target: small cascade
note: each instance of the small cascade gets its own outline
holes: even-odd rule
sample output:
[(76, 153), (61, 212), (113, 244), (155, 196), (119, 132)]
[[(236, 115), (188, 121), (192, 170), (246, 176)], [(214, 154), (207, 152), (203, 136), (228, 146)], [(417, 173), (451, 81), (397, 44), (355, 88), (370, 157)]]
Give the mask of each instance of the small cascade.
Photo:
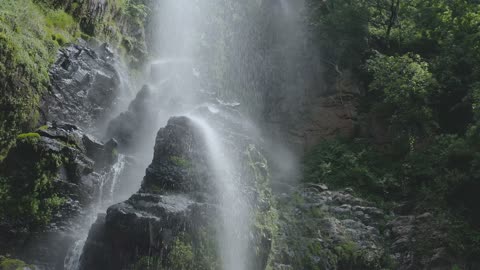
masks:
[(108, 196), (108, 200), (110, 203), (114, 203), (115, 199), (115, 195), (114, 194), (116, 185), (117, 185), (120, 175), (124, 169), (125, 168), (126, 160), (125, 156), (119, 153), (118, 160), (112, 168), (111, 173), (111, 181), (110, 188)]
[(85, 242), (85, 239), (82, 239), (75, 242), (74, 246), (71, 248), (66, 257), (64, 263), (64, 269), (67, 270), (75, 270), (79, 269), (80, 265), (80, 259)]
[[(99, 181), (98, 198), (96, 204), (91, 207), (91, 212), (88, 216), (87, 221), (86, 228), (90, 228), (95, 221), (98, 214), (106, 211), (106, 208), (116, 202), (114, 194), (115, 188), (118, 183), (119, 178), (125, 167), (126, 161), (126, 157), (119, 153), (117, 162), (112, 167), (109, 171), (108, 171), (100, 176)], [(79, 238), (71, 248), (67, 254), (64, 261), (64, 270), (78, 270), (80, 266), (80, 260), (85, 242), (88, 235), (88, 229), (79, 233), (78, 238)]]

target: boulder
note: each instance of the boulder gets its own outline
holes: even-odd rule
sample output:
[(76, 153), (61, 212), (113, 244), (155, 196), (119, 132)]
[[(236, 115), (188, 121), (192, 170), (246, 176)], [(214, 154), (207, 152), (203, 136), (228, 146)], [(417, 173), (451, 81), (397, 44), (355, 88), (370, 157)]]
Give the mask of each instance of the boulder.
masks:
[[(81, 260), (81, 269), (91, 270), (128, 269), (139, 267), (147, 262), (155, 269), (213, 269), (220, 265), (218, 243), (215, 236), (219, 231), (221, 205), (216, 190), (203, 136), (194, 122), (189, 117), (173, 117), (157, 134), (153, 161), (148, 168), (140, 190), (126, 201), (110, 207), (105, 216), (100, 216), (90, 231)], [(273, 227), (273, 212), (271, 192), (268, 187), (269, 175), (265, 159), (243, 134), (242, 130), (226, 117), (205, 112), (198, 112), (218, 124), (223, 123), (225, 128), (221, 131), (231, 135), (223, 137), (236, 142), (232, 149), (236, 154), (235, 162), (240, 162), (238, 167), (244, 181), (241, 192), (248, 193), (253, 210), (254, 224), (251, 235), (246, 235), (251, 246), (249, 269), (266, 269), (272, 243)]]
[(85, 45), (71, 45), (59, 51), (56, 61), (50, 70), (51, 86), (51, 91), (42, 97), (41, 110), (43, 122), (63, 121), (72, 123), (85, 129), (90, 129), (96, 126), (106, 115), (112, 108), (119, 94), (120, 77), (114, 66), (114, 59), (108, 46), (104, 45), (95, 50), (83, 43)]
[(122, 113), (111, 121), (110, 122), (107, 129), (106, 138), (112, 138), (119, 142), (120, 151), (128, 152), (132, 151), (140, 143), (139, 140), (147, 131), (152, 122), (155, 122), (155, 116), (159, 112), (154, 109), (159, 107), (154, 105), (158, 100), (157, 96), (152, 91), (149, 86), (144, 86), (138, 93), (135, 98), (130, 104), (128, 110)]

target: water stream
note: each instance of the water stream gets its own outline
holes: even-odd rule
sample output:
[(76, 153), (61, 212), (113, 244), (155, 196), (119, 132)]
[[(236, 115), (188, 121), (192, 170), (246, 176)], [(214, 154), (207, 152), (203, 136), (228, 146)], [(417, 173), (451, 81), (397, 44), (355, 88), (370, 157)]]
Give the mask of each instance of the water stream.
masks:
[(224, 140), (215, 128), (204, 119), (200, 117), (192, 115), (187, 115), (196, 125), (202, 134), (208, 153), (208, 160), (214, 172), (214, 181), (220, 201), (220, 222), (217, 229), (218, 232), (217, 239), (219, 246), (223, 269), (234, 270), (248, 270), (248, 252), (249, 244), (248, 237), (250, 233), (251, 220), (248, 202), (241, 189), (239, 173), (228, 150), (228, 147), (224, 144)]
[[(96, 201), (90, 208), (86, 220), (81, 221), (85, 223), (86, 228), (89, 228), (95, 221), (99, 213), (105, 212), (107, 207), (119, 201), (115, 196), (114, 192), (120, 176), (125, 167), (126, 161), (125, 156), (119, 153), (117, 162), (112, 167), (112, 168), (100, 176), (99, 181), (100, 179), (98, 194)], [(80, 259), (86, 239), (88, 235), (88, 230), (79, 231), (76, 236), (78, 239), (70, 249), (67, 254), (64, 261), (64, 270), (75, 270), (79, 269), (80, 263)]]

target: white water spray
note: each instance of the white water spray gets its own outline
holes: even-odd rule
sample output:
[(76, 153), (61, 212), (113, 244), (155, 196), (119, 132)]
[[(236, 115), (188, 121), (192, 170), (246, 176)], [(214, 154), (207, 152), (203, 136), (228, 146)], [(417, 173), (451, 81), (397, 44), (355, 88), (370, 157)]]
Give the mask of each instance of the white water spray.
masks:
[(214, 180), (219, 198), (220, 208), (220, 215), (219, 219), (217, 241), (219, 244), (219, 252), (224, 270), (248, 270), (248, 253), (251, 222), (250, 211), (247, 200), (242, 192), (240, 175), (226, 146), (220, 134), (205, 120), (196, 116), (189, 115), (188, 117), (195, 123), (197, 127), (202, 133), (207, 150), (209, 164), (214, 173)]

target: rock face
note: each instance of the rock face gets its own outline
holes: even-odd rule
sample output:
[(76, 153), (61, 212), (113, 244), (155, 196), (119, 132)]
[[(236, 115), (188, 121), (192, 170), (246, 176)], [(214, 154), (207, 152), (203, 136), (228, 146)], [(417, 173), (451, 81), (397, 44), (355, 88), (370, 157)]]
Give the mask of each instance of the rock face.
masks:
[(452, 241), (449, 232), (452, 225), (448, 223), (446, 219), (434, 215), (434, 213), (428, 212), (417, 214), (405, 214), (397, 216), (388, 222), (387, 227), (390, 237), (390, 250), (398, 266), (396, 269), (403, 270), (425, 269), (446, 270), (455, 269), (455, 265), (460, 269), (480, 269), (480, 263), (478, 258), (466, 258), (459, 252), (449, 248), (449, 241)]
[[(46, 125), (33, 133), (20, 135), (15, 146), (11, 150), (2, 164), (0, 176), (5, 182), (12, 194), (18, 194), (18, 197), (5, 198), (1, 206), (6, 206), (3, 210), (9, 211), (5, 217), (0, 220), (0, 240), (0, 254), (13, 254), (17, 257), (34, 264), (44, 269), (63, 269), (63, 260), (68, 250), (75, 239), (75, 233), (83, 229), (83, 222), (90, 206), (99, 199), (101, 186), (107, 183), (101, 183), (110, 170), (106, 168), (116, 161), (114, 141), (103, 144), (84, 134), (78, 127), (68, 124)], [(91, 151), (94, 146), (96, 151)]]
[(277, 246), (275, 250), (275, 258), (274, 269), (363, 269), (367, 270), (378, 269), (385, 269), (388, 257), (384, 243), (385, 237), (379, 230), (386, 222), (384, 213), (370, 203), (352, 195), (349, 190), (343, 191), (328, 191), (324, 185), (306, 186), (279, 197), (279, 228), (277, 238)]
[(134, 100), (131, 102), (127, 111), (122, 113), (109, 123), (106, 136), (108, 138), (114, 138), (119, 142), (121, 150), (128, 152), (135, 148), (135, 144), (142, 135), (147, 132), (146, 126), (154, 120), (156, 111), (151, 108), (157, 108), (154, 105), (157, 99), (148, 86), (144, 86), (138, 93)]
[[(81, 269), (96, 270), (111, 270), (151, 267), (147, 269), (216, 269), (219, 265), (217, 241), (215, 237), (220, 209), (211, 171), (208, 164), (206, 151), (202, 136), (193, 122), (184, 116), (170, 119), (166, 127), (161, 129), (157, 135), (154, 158), (147, 170), (140, 191), (124, 202), (113, 206), (108, 209), (106, 216), (100, 216), (90, 232), (81, 260)], [(251, 236), (252, 250), (262, 251), (253, 255), (251, 269), (265, 269), (270, 251), (272, 231), (268, 218), (273, 210), (271, 203), (271, 194), (267, 188), (268, 178), (268, 171), (265, 160), (253, 146), (242, 145), (243, 151), (238, 153), (244, 163), (244, 178), (254, 177), (248, 185), (254, 184), (257, 189), (253, 191), (256, 195), (253, 202), (257, 217), (256, 224)], [(254, 186), (248, 186), (248, 190), (253, 190)]]
[(119, 75), (113, 65), (114, 61), (112, 51), (105, 44), (94, 50), (84, 45), (72, 45), (60, 50), (57, 60), (50, 71), (51, 83), (51, 92), (43, 97), (41, 107), (41, 111), (44, 121), (64, 121), (72, 123), (85, 129), (89, 129), (96, 126), (106, 115), (112, 107), (118, 95), (120, 80)]
[(276, 132), (272, 135), (278, 138), (282, 141), (289, 144), (301, 154), (308, 149), (325, 139), (331, 139), (339, 136), (349, 138), (354, 136), (356, 131), (357, 106), (360, 90), (352, 74), (346, 71), (340, 75), (334, 74), (324, 71), (321, 76), (310, 87), (306, 87), (302, 95), (292, 97), (290, 92), (279, 92), (274, 89), (269, 94), (268, 102), (265, 106), (265, 124), (268, 130)]

